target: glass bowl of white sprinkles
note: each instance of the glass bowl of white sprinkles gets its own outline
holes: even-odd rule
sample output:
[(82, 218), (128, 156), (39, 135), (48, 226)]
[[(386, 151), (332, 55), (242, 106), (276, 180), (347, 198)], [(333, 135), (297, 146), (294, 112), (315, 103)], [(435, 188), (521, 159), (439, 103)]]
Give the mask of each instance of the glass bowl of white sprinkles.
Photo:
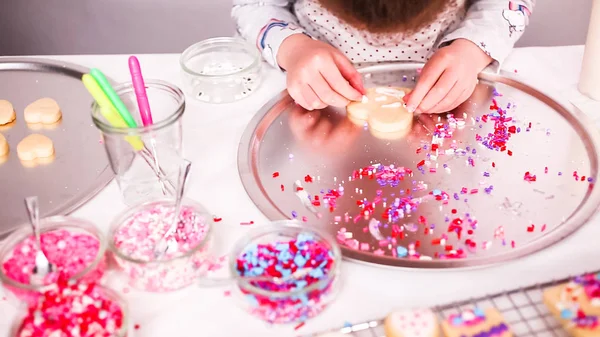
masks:
[(252, 94), (258, 87), (260, 83), (261, 57), (257, 49), (241, 38), (229, 37), (220, 37), (202, 41), (187, 48), (180, 57), (184, 87), (187, 94), (200, 101), (208, 103), (228, 103), (240, 100)]

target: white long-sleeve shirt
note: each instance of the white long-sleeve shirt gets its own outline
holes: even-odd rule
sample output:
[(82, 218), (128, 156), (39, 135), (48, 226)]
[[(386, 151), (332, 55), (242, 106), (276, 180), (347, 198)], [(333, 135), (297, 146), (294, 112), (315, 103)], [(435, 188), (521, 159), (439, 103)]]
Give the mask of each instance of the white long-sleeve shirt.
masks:
[(393, 34), (373, 34), (355, 28), (346, 24), (320, 5), (317, 0), (233, 0), (232, 16), (237, 24), (238, 32), (249, 41), (255, 42), (267, 62), (278, 68), (277, 53), (284, 39), (295, 34), (305, 34), (319, 40), (327, 42), (340, 50), (355, 64), (394, 61), (412, 61), (423, 62), (429, 59), (438, 48), (459, 38), (470, 40), (477, 45), (499, 64), (503, 62), (527, 25), (536, 0), (473, 0), (470, 6), (466, 8), (466, 0), (457, 0), (457, 6), (452, 6), (424, 29), (412, 35), (399, 33)]

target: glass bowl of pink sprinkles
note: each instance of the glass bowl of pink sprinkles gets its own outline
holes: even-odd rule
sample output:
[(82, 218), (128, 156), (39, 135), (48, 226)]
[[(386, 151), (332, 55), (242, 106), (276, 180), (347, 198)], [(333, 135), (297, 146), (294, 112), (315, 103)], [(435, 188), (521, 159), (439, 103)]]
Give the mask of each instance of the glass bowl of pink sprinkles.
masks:
[(63, 275), (74, 281), (98, 282), (102, 277), (106, 269), (106, 240), (102, 233), (90, 222), (72, 217), (56, 216), (40, 220), (41, 243), (43, 251), (48, 259), (54, 266), (54, 270), (45, 277), (42, 284), (36, 285), (30, 283), (30, 278), (35, 265), (35, 257), (37, 250), (33, 234), (29, 225), (24, 225), (8, 237), (0, 249), (0, 279), (5, 287), (13, 295), (12, 299), (29, 303), (35, 303), (41, 292), (58, 281), (59, 275)]
[(322, 313), (333, 301), (341, 286), (341, 252), (334, 239), (319, 231), (306, 227), (295, 221), (278, 221), (258, 228), (247, 235), (237, 243), (230, 257), (230, 272), (236, 280), (235, 293), (240, 300), (242, 307), (250, 314), (270, 324), (296, 324), (303, 325), (305, 321)]
[(155, 255), (155, 247), (168, 230), (174, 218), (174, 200), (160, 200), (146, 203), (129, 208), (113, 221), (109, 234), (109, 247), (121, 271), (128, 279), (131, 286), (140, 290), (152, 292), (167, 292), (177, 290), (189, 286), (210, 270), (213, 266), (210, 251), (211, 238), (210, 234), (213, 223), (213, 217), (209, 215), (202, 206), (190, 200), (184, 199), (182, 205), (178, 226), (172, 237), (177, 243), (176, 248), (157, 259)]

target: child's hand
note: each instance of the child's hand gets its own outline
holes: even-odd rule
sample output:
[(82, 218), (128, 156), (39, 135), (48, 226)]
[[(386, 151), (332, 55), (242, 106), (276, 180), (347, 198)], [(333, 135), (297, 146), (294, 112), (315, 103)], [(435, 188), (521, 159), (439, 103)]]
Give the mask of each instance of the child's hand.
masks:
[(441, 113), (450, 111), (466, 101), (473, 92), (478, 81), (477, 76), (484, 68), (492, 62), (492, 58), (485, 53), (476, 45), (470, 41), (463, 39), (457, 39), (449, 45), (439, 49), (425, 65), (415, 88), (405, 99), (409, 110), (414, 110), (416, 114), (421, 113)]
[(360, 101), (364, 92), (361, 76), (350, 61), (338, 50), (326, 43), (314, 40), (302, 34), (296, 34), (285, 39), (279, 49), (277, 57), (278, 64), (287, 71), (287, 89), (292, 98), (300, 105), (308, 110), (321, 109), (327, 106), (345, 107), (351, 101)]

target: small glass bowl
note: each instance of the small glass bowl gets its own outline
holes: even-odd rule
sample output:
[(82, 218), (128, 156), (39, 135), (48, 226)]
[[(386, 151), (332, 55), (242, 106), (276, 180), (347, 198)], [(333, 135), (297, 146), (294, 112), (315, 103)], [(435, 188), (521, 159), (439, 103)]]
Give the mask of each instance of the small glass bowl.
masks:
[[(130, 223), (134, 217), (147, 219), (152, 216), (156, 216), (158, 209), (171, 209), (171, 213), (164, 218), (156, 219), (160, 224), (170, 225), (175, 201), (166, 199), (154, 201), (131, 207), (116, 217), (110, 228), (108, 245), (118, 266), (128, 279), (130, 285), (137, 289), (150, 292), (171, 292), (189, 286), (208, 271), (211, 262), (209, 253), (211, 244), (211, 232), (213, 224), (213, 218), (206, 212), (202, 206), (192, 201), (184, 199), (182, 203), (182, 214), (187, 211), (192, 216), (206, 226), (204, 236), (196, 243), (187, 249), (184, 253), (168, 255), (156, 260), (153, 253), (157, 240), (150, 238), (151, 230), (158, 228), (155, 223), (141, 223), (148, 231), (130, 228), (126, 231), (122, 229), (123, 225)], [(147, 256), (134, 256), (122, 248), (128, 243), (136, 253), (143, 254), (147, 253)], [(132, 236), (126, 240), (121, 235), (125, 233)], [(139, 240), (150, 240), (144, 243)]]
[[(106, 240), (103, 234), (90, 222), (72, 217), (55, 216), (40, 220), (40, 230), (42, 242), (42, 247), (49, 261), (58, 269), (64, 271), (64, 264), (75, 270), (66, 273), (72, 281), (98, 282), (102, 277), (106, 269)], [(29, 304), (37, 301), (39, 294), (49, 286), (55, 283), (58, 278), (58, 273), (49, 274), (44, 285), (32, 285), (15, 279), (10, 276), (14, 272), (31, 273), (35, 264), (35, 246), (32, 232), (29, 225), (23, 225), (20, 229), (12, 233), (5, 241), (0, 249), (0, 278), (5, 288), (9, 290), (16, 301), (24, 301)], [(60, 234), (63, 230), (72, 235), (77, 234), (88, 236), (98, 241), (98, 252), (93, 256), (85, 255), (73, 246), (67, 246), (65, 242), (61, 240), (57, 241), (53, 238), (48, 238), (48, 234), (53, 233)], [(21, 253), (26, 255), (26, 260), (14, 261), (19, 264), (9, 270), (5, 269), (4, 264), (14, 257), (15, 249), (26, 240), (30, 241), (32, 246), (21, 247)], [(78, 263), (86, 262), (85, 266), (73, 265), (74, 261)], [(56, 249), (65, 253), (54, 253)]]
[[(96, 286), (106, 297), (114, 302), (121, 308), (122, 314), (122, 322), (121, 327), (117, 333), (110, 337), (127, 337), (129, 328), (129, 317), (128, 306), (127, 302), (114, 291), (111, 289), (101, 286)], [(9, 336), (15, 337), (19, 337), (19, 333), (21, 329), (23, 319), (27, 316), (28, 309), (26, 305), (25, 307), (21, 308), (21, 312), (18, 317), (19, 317), (12, 326)]]
[(202, 41), (187, 48), (180, 57), (180, 64), (186, 92), (194, 98), (206, 103), (228, 103), (240, 100), (254, 93), (260, 84), (261, 56), (256, 47), (252, 46), (243, 39), (231, 37), (220, 37)]
[[(326, 309), (335, 298), (341, 286), (340, 274), (341, 270), (341, 252), (334, 239), (321, 232), (303, 227), (297, 221), (276, 221), (266, 226), (258, 228), (236, 243), (229, 260), (230, 272), (236, 281), (235, 294), (240, 300), (241, 306), (250, 314), (268, 323), (275, 324), (290, 324), (299, 323), (316, 316)], [(290, 291), (275, 291), (253, 284), (250, 278), (241, 276), (238, 271), (238, 258), (251, 246), (262, 244), (285, 243), (297, 238), (299, 234), (310, 234), (317, 241), (323, 243), (332, 254), (333, 263), (328, 273), (320, 280), (304, 288)], [(261, 276), (261, 282), (274, 283), (275, 279), (265, 279)]]

